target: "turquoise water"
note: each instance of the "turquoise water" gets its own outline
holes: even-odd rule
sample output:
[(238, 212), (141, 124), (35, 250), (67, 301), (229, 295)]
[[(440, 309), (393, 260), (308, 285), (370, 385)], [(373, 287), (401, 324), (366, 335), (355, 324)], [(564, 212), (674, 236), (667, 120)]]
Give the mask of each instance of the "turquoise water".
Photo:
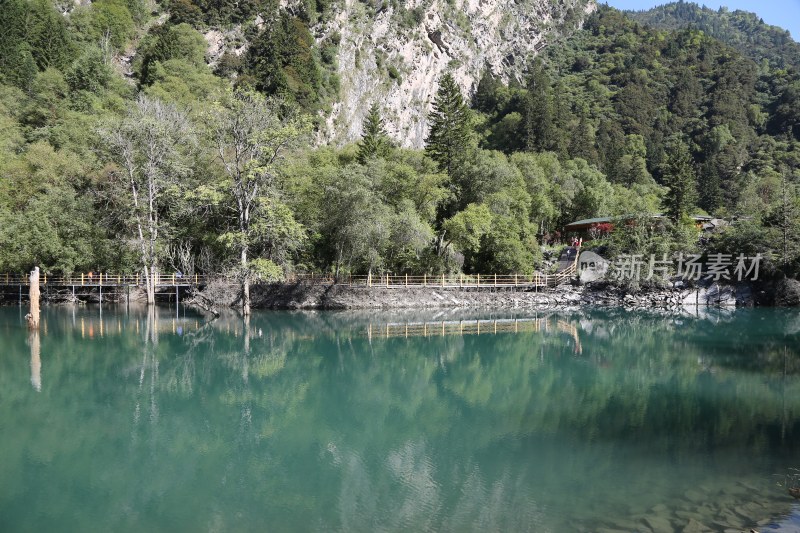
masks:
[(29, 336), (19, 308), (0, 308), (0, 531), (680, 531), (686, 526), (726, 529), (792, 530), (800, 516), (786, 490), (800, 464), (800, 317), (795, 311), (755, 310), (672, 317), (617, 311), (588, 311), (578, 314), (535, 313), (325, 312), (313, 313), (261, 312), (245, 323), (234, 314), (211, 321), (183, 310), (63, 307), (44, 309), (39, 338)]

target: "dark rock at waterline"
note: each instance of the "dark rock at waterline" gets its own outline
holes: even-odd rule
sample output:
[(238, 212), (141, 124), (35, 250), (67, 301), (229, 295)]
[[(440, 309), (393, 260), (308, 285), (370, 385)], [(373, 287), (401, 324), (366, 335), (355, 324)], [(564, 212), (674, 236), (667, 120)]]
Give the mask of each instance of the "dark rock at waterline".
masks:
[(784, 278), (778, 282), (775, 288), (775, 306), (782, 307), (795, 307), (800, 305), (800, 281), (789, 278)]
[[(276, 283), (251, 286), (252, 308), (289, 309), (337, 309), (486, 308), (508, 309), (523, 308), (539, 308), (622, 307), (629, 309), (679, 310), (689, 308), (728, 308), (764, 306), (800, 306), (800, 282), (787, 278), (779, 282), (769, 281), (734, 283), (705, 282), (697, 283), (677, 282), (645, 285), (634, 288), (621, 286), (605, 280), (586, 283), (566, 283), (556, 288), (538, 289), (523, 287), (443, 287), (436, 285), (425, 287), (411, 287), (375, 285), (371, 287), (328, 283)], [(222, 282), (209, 284), (200, 296), (218, 308), (235, 307), (240, 304), (238, 286)]]

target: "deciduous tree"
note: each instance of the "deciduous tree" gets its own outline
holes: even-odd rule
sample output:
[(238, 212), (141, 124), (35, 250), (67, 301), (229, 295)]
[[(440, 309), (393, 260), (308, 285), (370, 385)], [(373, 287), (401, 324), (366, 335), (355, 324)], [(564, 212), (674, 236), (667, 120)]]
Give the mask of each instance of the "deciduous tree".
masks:
[(102, 133), (110, 149), (108, 155), (116, 164), (118, 169), (110, 173), (112, 189), (109, 199), (119, 212), (121, 221), (133, 232), (132, 239), (136, 243), (145, 280), (148, 304), (155, 303), (155, 287), (158, 271), (159, 249), (166, 225), (166, 213), (181, 181), (190, 172), (187, 163), (187, 150), (193, 145), (193, 130), (186, 115), (173, 106), (141, 95), (126, 115), (108, 126)]
[[(280, 261), (285, 250), (297, 246), (303, 237), (303, 231), (281, 199), (281, 186), (279, 182), (279, 172), (286, 154), (301, 144), (310, 129), (309, 119), (280, 100), (267, 98), (252, 91), (228, 92), (207, 117), (208, 134), (226, 178), (217, 188), (225, 196), (218, 199), (232, 215), (229, 230), (223, 237), (228, 244), (239, 252), (242, 310), (245, 315), (250, 314), (250, 283), (261, 274), (273, 277), (277, 272), (274, 259)], [(266, 247), (268, 257), (251, 258), (251, 252), (260, 247)]]

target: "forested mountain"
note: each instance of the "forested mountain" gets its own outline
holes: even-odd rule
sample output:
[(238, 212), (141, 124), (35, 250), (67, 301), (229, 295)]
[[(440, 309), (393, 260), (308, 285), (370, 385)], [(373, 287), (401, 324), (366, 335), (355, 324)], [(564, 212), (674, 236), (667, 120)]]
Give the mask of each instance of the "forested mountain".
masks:
[(642, 26), (615, 10), (603, 8), (587, 22), (584, 30), (547, 51), (534, 66), (527, 87), (506, 88), (484, 78), (475, 95), (476, 108), (484, 113), (484, 146), (509, 152), (529, 148), (553, 151), (567, 158), (581, 157), (603, 171), (610, 182), (632, 186), (666, 182), (663, 169), (671, 146), (676, 140), (689, 144), (698, 174), (699, 206), (711, 213), (719, 209), (735, 214), (743, 194), (749, 197), (755, 182), (779, 171), (782, 165), (796, 166), (798, 73), (793, 69), (774, 69), (758, 64), (700, 30), (661, 31)]
[(724, 7), (714, 10), (696, 3), (681, 0), (641, 11), (627, 11), (626, 15), (639, 22), (660, 29), (672, 30), (691, 29), (700, 30), (738, 50), (741, 54), (758, 62), (767, 59), (773, 68), (793, 67), (797, 68), (800, 64), (800, 45), (796, 40), (799, 36), (791, 36), (787, 30), (767, 24), (754, 13), (741, 10), (732, 11)]
[[(772, 254), (772, 272), (798, 273), (800, 250), (787, 235), (796, 234), (800, 221), (796, 187), (800, 162), (800, 76), (790, 63), (757, 62), (699, 29), (662, 30), (644, 26), (616, 10), (581, 1), (516, 3), (527, 15), (514, 23), (501, 15), (506, 2), (403, 3), (301, 2), (281, 6), (276, 2), (99, 0), (78, 4), (48, 0), (2, 0), (0, 49), (0, 270), (23, 271), (38, 263), (48, 272), (107, 270), (150, 273), (166, 269), (215, 273), (244, 281), (281, 278), (293, 271), (426, 273), (457, 272), (529, 273), (540, 266), (543, 243), (556, 239), (563, 225), (579, 218), (666, 212), (669, 223), (628, 225), (599, 241), (607, 253), (667, 253), (696, 250), (698, 236), (684, 217), (699, 210), (746, 220), (710, 243), (713, 251)], [(490, 44), (502, 40), (506, 56), (495, 56)], [(402, 69), (396, 61), (405, 51), (415, 51)]]

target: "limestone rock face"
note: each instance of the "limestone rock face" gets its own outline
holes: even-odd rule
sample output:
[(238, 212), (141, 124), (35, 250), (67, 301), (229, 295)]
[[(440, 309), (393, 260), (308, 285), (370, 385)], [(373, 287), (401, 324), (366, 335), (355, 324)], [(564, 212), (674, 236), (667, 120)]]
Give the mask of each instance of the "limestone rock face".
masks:
[(565, 31), (570, 24), (581, 23), (596, 7), (595, 0), (441, 0), (401, 0), (395, 3), (386, 2), (377, 10), (358, 0), (343, 0), (329, 20), (313, 28), (317, 41), (322, 42), (335, 36), (339, 40), (338, 53), (339, 98), (325, 118), (319, 141), (343, 143), (360, 138), (362, 121), (373, 102), (378, 102), (389, 134), (400, 146), (420, 148), (428, 132), (426, 117), (438, 88), (438, 80), (445, 71), (451, 72), (467, 98), (472, 95), (485, 69), (504, 81), (522, 79), (529, 60), (546, 45), (548, 39)]

